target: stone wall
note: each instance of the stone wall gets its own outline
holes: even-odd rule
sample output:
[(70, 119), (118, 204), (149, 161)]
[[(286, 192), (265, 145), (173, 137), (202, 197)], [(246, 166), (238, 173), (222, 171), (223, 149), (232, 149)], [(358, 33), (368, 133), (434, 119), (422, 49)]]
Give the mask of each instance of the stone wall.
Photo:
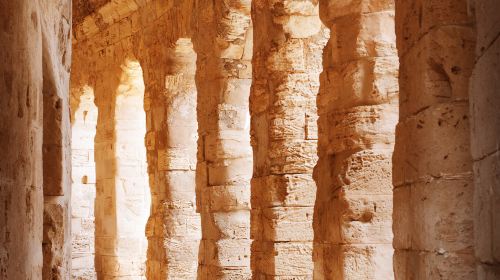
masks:
[(473, 193), (472, 162), (470, 151), (468, 88), (474, 60), (475, 37), (472, 17), (468, 14), (467, 1), (410, 1), (396, 0), (396, 23), (397, 45), (400, 61), (400, 117), (396, 133), (396, 141), (393, 162), (394, 204), (393, 224), (395, 253), (394, 268), (396, 279), (476, 279), (473, 240), (473, 220), (472, 201)]
[(319, 161), (315, 169), (314, 177), (318, 186), (315, 209), (315, 279), (393, 279), (392, 264), (392, 195), (391, 160), (394, 143), (394, 132), (398, 117), (398, 59), (396, 55), (394, 24), (394, 1), (354, 1), (346, 2), (325, 0), (321, 2), (320, 12), (324, 23), (330, 28), (331, 36), (323, 57), (325, 69), (321, 77), (321, 86), (318, 97), (319, 125)]
[(475, 188), (474, 193), (474, 229), (477, 278), (483, 280), (500, 279), (500, 156), (499, 152), (500, 140), (500, 98), (499, 94), (500, 82), (500, 15), (497, 11), (499, 7), (498, 3), (494, 1), (476, 0), (470, 3), (475, 13), (477, 38), (475, 63), (470, 86), (471, 133), (471, 147), (473, 162)]

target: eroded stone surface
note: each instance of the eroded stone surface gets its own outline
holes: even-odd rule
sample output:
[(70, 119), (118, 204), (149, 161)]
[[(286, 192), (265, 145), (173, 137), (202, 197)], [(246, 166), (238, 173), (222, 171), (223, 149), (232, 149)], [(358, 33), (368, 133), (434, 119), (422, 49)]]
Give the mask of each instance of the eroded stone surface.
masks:
[(500, 169), (499, 145), (500, 133), (499, 110), (500, 98), (498, 93), (500, 77), (500, 42), (499, 38), (500, 30), (500, 16), (493, 11), (498, 8), (498, 4), (493, 1), (483, 1), (477, 0), (470, 3), (474, 8), (476, 21), (476, 59), (472, 75), (469, 95), (470, 99), (471, 121), (471, 148), (473, 161), (474, 179), (474, 228), (476, 264), (478, 279), (490, 280), (500, 278), (500, 185), (499, 178)]
[(318, 186), (315, 209), (315, 239), (314, 256), (315, 266), (314, 279), (392, 279), (392, 192), (391, 161), (395, 127), (398, 117), (398, 60), (396, 54), (394, 27), (394, 4), (390, 1), (322, 1), (323, 21), (328, 24), (331, 32), (329, 44), (325, 49), (324, 60), (325, 69), (321, 78), (321, 88), (318, 96), (319, 124), (319, 161), (315, 169), (315, 180)]
[[(2, 31), (0, 37), (3, 52), (0, 56), (2, 63), (0, 89), (2, 95), (0, 125), (2, 129), (0, 137), (2, 161), (0, 165), (0, 229), (0, 279), (68, 279), (69, 267), (69, 215), (68, 211), (70, 166), (69, 161), (69, 67), (71, 59), (71, 52), (69, 47), (71, 18), (70, 1), (55, 1), (41, 3), (29, 1), (3, 1), (0, 6), (4, 20), (0, 24)], [(52, 132), (47, 135), (44, 130)]]
[(473, 67), (474, 33), (471, 27), (472, 20), (467, 14), (467, 1), (423, 1), (396, 1), (396, 27), (400, 64), (400, 118), (396, 134), (396, 143), (393, 161), (394, 207), (393, 225), (395, 254), (394, 267), (396, 279), (420, 278), (431, 279), (439, 277), (449, 279), (476, 279), (474, 260), (472, 200), (473, 189), (472, 178), (472, 162), (470, 152), (468, 92), (468, 81)]
[[(0, 279), (442, 279), (495, 279), (499, 278), (498, 201), (498, 97), (498, 4), (492, 0), (459, 1), (323, 0), (220, 0), (112, 0), (73, 1), (73, 17), (69, 1), (1, 1), (0, 43), (2, 47), (0, 73), (0, 145)], [(71, 102), (68, 102), (68, 76), (72, 60)], [(73, 59), (68, 45), (73, 25)], [(397, 137), (394, 141), (394, 127), (398, 116)], [(392, 266), (392, 243), (396, 250)], [(71, 116), (73, 133), (69, 132)]]
[[(323, 48), (327, 41), (327, 30), (323, 27), (319, 17), (319, 7), (317, 1), (252, 1), (252, 17), (254, 25), (253, 76), (250, 98), (251, 131), (254, 160), (254, 169), (252, 183), (252, 270), (254, 279), (311, 279), (313, 274), (312, 251), (313, 230), (312, 232), (313, 200), (316, 190), (312, 175), (313, 168), (316, 163), (317, 133), (316, 95), (319, 87), (319, 74), (322, 70), (321, 57)], [(298, 195), (305, 192), (305, 196)]]
[(250, 15), (250, 0), (236, 1), (198, 1), (196, 13), (195, 48), (197, 52), (198, 126), (197, 200), (202, 222), (202, 242), (200, 246), (200, 255), (198, 273), (198, 279), (251, 279), (250, 260), (251, 251), (250, 232), (250, 181), (252, 174), (252, 150), (250, 144), (250, 133), (249, 98), (252, 68), (251, 64), (253, 36)]

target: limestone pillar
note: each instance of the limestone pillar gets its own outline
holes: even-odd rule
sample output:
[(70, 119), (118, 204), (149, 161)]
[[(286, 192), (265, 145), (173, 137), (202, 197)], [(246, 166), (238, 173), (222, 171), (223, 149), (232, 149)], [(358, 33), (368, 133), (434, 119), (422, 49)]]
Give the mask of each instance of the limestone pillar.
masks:
[(70, 144), (71, 136), (69, 98), (69, 78), (71, 59), (71, 1), (62, 1), (40, 2), (42, 31), (43, 87), (43, 185), (44, 200), (43, 223), (43, 279), (70, 279), (71, 241), (70, 199), (71, 195), (71, 149)]
[(253, 240), (252, 249), (252, 270), (254, 279), (311, 279), (313, 272), (312, 254), (313, 244), (312, 218), (316, 189), (312, 176), (313, 167), (316, 163), (317, 133), (317, 125), (316, 98), (319, 86), (319, 75), (322, 70), (322, 51), (326, 41), (327, 32), (322, 26), (315, 1), (282, 1), (260, 0), (252, 2), (252, 18), (254, 26), (253, 78), (250, 99), (251, 125), (251, 140), (254, 156), (254, 169), (252, 183), (252, 207), (251, 236)]
[(198, 199), (202, 219), (203, 239), (200, 248), (200, 266), (198, 270), (198, 279), (250, 279), (250, 182), (252, 175), (252, 150), (250, 144), (250, 134), (249, 97), (251, 80), (252, 35), (250, 15), (250, 1), (245, 0), (235, 1), (208, 1), (198, 1), (197, 12), (196, 48), (198, 57), (197, 79), (198, 97), (198, 124), (199, 128), (197, 177)]
[(2, 50), (0, 54), (0, 92), (2, 96), (0, 103), (0, 153), (2, 158), (0, 165), (0, 279), (42, 279), (43, 180), (42, 149), (43, 137), (42, 58), (41, 15), (36, 1), (19, 0), (21, 1), (0, 1), (0, 13), (3, 19), (0, 25), (0, 43)]
[(500, 142), (500, 97), (499, 93), (500, 83), (500, 15), (498, 11), (499, 5), (493, 1), (476, 0), (471, 3), (475, 11), (477, 38), (475, 65), (471, 80), (470, 94), (471, 126), (471, 147), (473, 162), (475, 190), (474, 191), (474, 222), (475, 250), (477, 269), (477, 279), (486, 280), (500, 279), (500, 154), (499, 150)]
[(394, 1), (348, 1), (322, 0), (320, 10), (324, 24), (330, 28), (331, 36), (323, 57), (325, 69), (321, 77), (321, 89), (318, 97), (319, 127), (319, 159), (314, 175), (318, 188), (315, 210), (315, 245), (314, 249), (315, 279), (393, 279), (392, 264), (392, 193), (391, 160), (394, 143), (394, 132), (398, 117), (398, 83), (397, 79), (398, 61), (394, 28)]
[[(171, 44), (164, 45), (156, 42), (154, 47), (145, 48), (141, 64), (144, 70), (145, 92), (144, 107), (146, 111), (147, 127), (146, 141), (148, 160), (148, 168), (152, 198), (151, 212), (146, 231), (148, 239), (147, 279), (196, 279), (198, 263), (199, 240), (201, 239), (201, 225), (200, 216), (196, 211), (195, 177), (197, 141), (196, 100), (197, 95), (195, 83), (196, 55), (190, 38), (180, 38)], [(144, 46), (154, 46), (146, 42)]]
[(396, 141), (393, 162), (394, 208), (393, 223), (395, 256), (394, 267), (396, 279), (476, 279), (474, 262), (472, 201), (473, 195), (472, 162), (470, 151), (468, 87), (474, 60), (475, 36), (466, 0), (432, 1), (428, 0), (412, 1), (396, 0), (396, 23), (397, 45), (400, 62), (399, 80), (400, 88), (400, 117), (396, 132)]
[(113, 266), (118, 263), (116, 253), (117, 251), (116, 244), (118, 233), (116, 203), (116, 187), (115, 122), (116, 90), (119, 84), (120, 74), (119, 66), (108, 60), (108, 69), (100, 71), (96, 77), (94, 88), (95, 97), (94, 101), (98, 110), (98, 114), (95, 139), (94, 153), (96, 172), (95, 224), (95, 267), (98, 278), (110, 278), (117, 275)]

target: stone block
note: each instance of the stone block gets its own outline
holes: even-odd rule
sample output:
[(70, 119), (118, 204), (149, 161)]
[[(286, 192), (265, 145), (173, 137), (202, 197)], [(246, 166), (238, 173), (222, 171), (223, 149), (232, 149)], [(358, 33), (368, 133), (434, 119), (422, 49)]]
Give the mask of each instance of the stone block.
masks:
[(393, 147), (394, 139), (394, 130), (398, 119), (397, 112), (397, 108), (391, 104), (383, 104), (385, 105), (361, 106), (343, 111), (333, 113), (328, 119), (331, 124), (328, 133), (330, 140), (328, 148), (328, 152), (337, 154), (347, 151), (355, 151), (360, 149), (381, 150), (386, 150), (388, 155)]
[[(455, 102), (458, 103), (468, 99), (469, 87), (469, 79), (472, 72), (475, 41), (473, 30), (469, 27), (457, 26), (447, 26), (434, 29), (427, 34), (406, 53), (400, 56), (400, 70), (399, 74), (400, 88), (400, 117), (405, 118), (411, 116), (433, 105)], [(415, 76), (415, 72), (423, 74)]]
[(316, 141), (291, 140), (283, 141), (272, 141), (269, 146), (269, 150), (268, 154), (270, 163), (270, 172), (274, 175), (282, 174), (311, 173), (314, 166), (317, 160), (316, 150), (317, 146)]
[(242, 210), (238, 211), (224, 212), (207, 213), (203, 213), (201, 219), (203, 224), (202, 229), (204, 239), (210, 240), (229, 239), (250, 239), (250, 211)]
[(316, 185), (311, 175), (303, 174), (295, 174), (293, 175), (289, 175), (269, 176), (252, 179), (252, 203), (253, 207), (269, 208), (279, 206), (289, 207), (296, 206), (313, 206), (316, 198)]
[(463, 176), (460, 174), (470, 174), (472, 167), (472, 162), (469, 147), (469, 110), (467, 104), (460, 102), (451, 104), (445, 103), (432, 106), (416, 115), (401, 121), (398, 125), (396, 131), (396, 143), (393, 161), (393, 181), (395, 186), (400, 186), (406, 182), (410, 183), (419, 180), (432, 180), (432, 178)]
[(251, 174), (249, 171), (253, 161), (249, 158), (240, 158), (238, 159), (230, 159), (226, 160), (222, 163), (218, 164), (213, 164), (208, 166), (208, 183), (210, 186), (214, 186), (231, 184), (248, 182), (251, 178)]
[(410, 215), (407, 216), (412, 249), (416, 250), (432, 252), (443, 252), (451, 254), (463, 254), (472, 252), (473, 232), (473, 221), (471, 216), (472, 210), (472, 195), (473, 197), (472, 179), (469, 174), (469, 177), (461, 178), (446, 178), (436, 179), (426, 182), (419, 182), (411, 185), (410, 193)]
[[(259, 244), (261, 253), (259, 258), (257, 250), (257, 259), (256, 264), (258, 268), (257, 271), (269, 277), (291, 277), (303, 277), (308, 275), (312, 275), (313, 266), (312, 259), (312, 242), (287, 242), (279, 243), (265, 242)], [(254, 253), (256, 250), (252, 250)]]
[(224, 212), (242, 210), (250, 210), (250, 185), (226, 185), (224, 186), (213, 186), (207, 187), (204, 191), (204, 196), (207, 209), (212, 212)]
[[(438, 1), (420, 0), (414, 1), (396, 0), (395, 2), (397, 11), (396, 16), (396, 25), (397, 43), (400, 57), (406, 56), (409, 49), (413, 47), (423, 37), (445, 26), (470, 26), (473, 20), (468, 9), (468, 2), (465, 0), (452, 0)], [(463, 59), (463, 52), (459, 52)], [(463, 45), (457, 43), (457, 47)], [(422, 62), (426, 61), (424, 58)]]
[(346, 245), (325, 245), (325, 254), (324, 258), (326, 263), (324, 266), (324, 275), (325, 279), (335, 279), (339, 278), (348, 279), (394, 279), (392, 264), (392, 260), (393, 250), (391, 244), (379, 244), (367, 245), (350, 244)]
[(476, 275), (474, 267), (474, 258), (469, 252), (461, 253), (424, 252), (414, 251), (395, 251), (394, 264), (395, 279), (403, 279), (407, 278), (414, 279), (432, 279), (441, 277), (447, 279), (453, 279), (462, 280), (475, 279)]
[(288, 241), (307, 241), (313, 239), (312, 221), (313, 217), (313, 207), (277, 207), (273, 208), (263, 208), (261, 218), (262, 220), (263, 240), (279, 242)]
[(205, 240), (204, 243), (205, 261), (204, 259), (202, 263), (213, 266), (232, 267), (250, 267), (250, 239), (219, 239), (221, 240), (213, 241)]
[[(286, 15), (274, 18), (274, 22), (283, 26), (283, 31), (291, 38), (306, 38), (314, 35), (320, 32), (322, 24), (318, 14), (310, 16), (308, 15)], [(316, 8), (316, 14), (318, 9)]]
[[(472, 121), (471, 122), (471, 150), (474, 159), (479, 159), (498, 150), (500, 135), (500, 121), (498, 117), (498, 110), (500, 102), (497, 89), (500, 87), (500, 74), (498, 70), (498, 65), (500, 62), (500, 41), (497, 40), (483, 53), (476, 63), (471, 79), (470, 97)], [(489, 3), (490, 1), (479, 1)]]
[[(382, 12), (361, 14), (352, 14), (336, 19), (331, 28), (331, 36), (330, 41), (332, 45), (331, 56), (326, 58), (328, 63), (335, 69), (340, 65), (345, 65), (352, 61), (371, 58), (379, 58), (383, 61), (388, 58), (392, 57), (396, 57), (396, 35), (394, 31), (394, 10), (387, 10)], [(397, 58), (391, 67), (391, 79), (397, 79), (397, 62)], [(371, 75), (371, 71), (355, 73), (361, 75), (362, 73)], [(367, 1), (358, 1), (362, 3)]]
[(332, 20), (349, 15), (354, 14), (366, 14), (377, 13), (385, 11), (394, 11), (394, 1), (388, 0), (355, 0), (353, 1), (328, 1), (325, 6), (321, 8), (321, 13), (324, 14), (326, 19)]

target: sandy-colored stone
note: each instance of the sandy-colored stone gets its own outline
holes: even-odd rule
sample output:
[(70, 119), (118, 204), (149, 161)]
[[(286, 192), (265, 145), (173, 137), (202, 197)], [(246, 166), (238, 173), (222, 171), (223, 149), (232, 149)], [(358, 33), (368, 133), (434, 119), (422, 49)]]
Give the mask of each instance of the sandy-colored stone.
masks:
[(469, 94), (470, 102), (471, 126), (471, 151), (473, 160), (474, 180), (474, 230), (477, 279), (487, 280), (500, 278), (500, 187), (499, 176), (500, 171), (499, 148), (500, 126), (498, 108), (500, 101), (498, 92), (500, 77), (500, 41), (498, 37), (500, 33), (500, 16), (493, 11), (498, 8), (498, 2), (485, 0), (474, 0), (469, 4), (474, 7), (475, 13), (477, 38), (475, 64), (472, 74)]
[(185, 279), (257, 279), (261, 280), (362, 279), (496, 279), (500, 278), (499, 152), (498, 89), (500, 57), (498, 3), (494, 0), (253, 0), (116, 0), (0, 1), (0, 59), (0, 156), (0, 279), (150, 280)]
[(395, 237), (394, 244), (395, 249), (394, 268), (396, 279), (432, 279), (436, 278), (451, 279), (476, 279), (474, 260), (472, 200), (473, 187), (472, 180), (472, 161), (470, 153), (468, 87), (473, 64), (474, 33), (471, 27), (472, 19), (467, 13), (467, 1), (396, 1), (396, 31), (400, 61), (400, 117), (396, 135), (396, 143), (393, 160), (394, 206), (394, 217), (393, 228)]
[(311, 279), (313, 270), (312, 255), (313, 232), (312, 227), (313, 209), (316, 187), (312, 180), (312, 172), (317, 159), (316, 152), (317, 145), (316, 106), (315, 98), (319, 87), (319, 74), (322, 70), (321, 59), (322, 49), (327, 41), (327, 33), (319, 18), (317, 1), (254, 1), (252, 15), (254, 26), (254, 46), (252, 90), (250, 96), (251, 130), (254, 159), (254, 169), (252, 183), (252, 265), (253, 279)]
[(331, 32), (330, 42), (324, 51), (324, 71), (321, 77), (321, 86), (318, 97), (319, 161), (315, 168), (314, 178), (318, 186), (315, 213), (314, 279), (392, 279), (392, 215), (392, 191), (391, 160), (394, 141), (395, 126), (398, 118), (398, 61), (396, 54), (394, 27), (394, 4), (390, 1), (364, 1), (322, 1), (320, 11)]

